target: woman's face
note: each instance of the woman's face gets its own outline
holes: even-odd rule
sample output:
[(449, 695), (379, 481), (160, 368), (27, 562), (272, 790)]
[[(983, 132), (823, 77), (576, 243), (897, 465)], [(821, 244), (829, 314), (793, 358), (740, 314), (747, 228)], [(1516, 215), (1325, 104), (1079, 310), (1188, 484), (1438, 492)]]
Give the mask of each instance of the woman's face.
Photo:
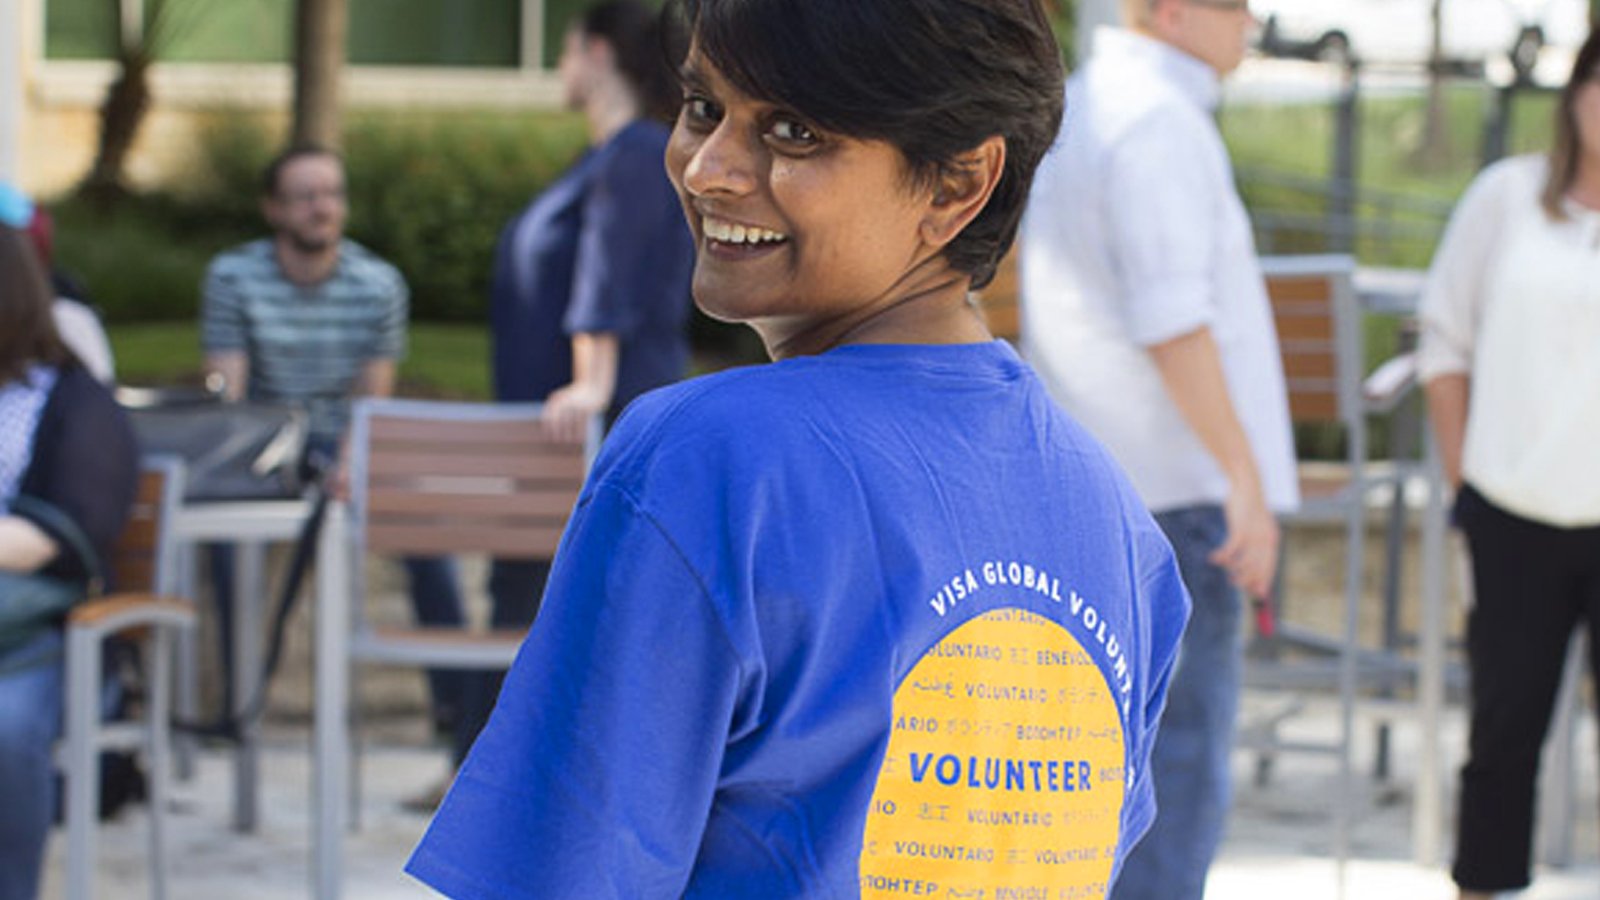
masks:
[(692, 48), (684, 66), (685, 102), (666, 151), (666, 169), (682, 200), (698, 249), (693, 288), (698, 305), (712, 317), (754, 325), (775, 358), (825, 350), (848, 339), (851, 330), (914, 289), (915, 273), (938, 254), (920, 234), (935, 191), (913, 185), (903, 155), (891, 144), (822, 133), (797, 114), (736, 90), (708, 59)]

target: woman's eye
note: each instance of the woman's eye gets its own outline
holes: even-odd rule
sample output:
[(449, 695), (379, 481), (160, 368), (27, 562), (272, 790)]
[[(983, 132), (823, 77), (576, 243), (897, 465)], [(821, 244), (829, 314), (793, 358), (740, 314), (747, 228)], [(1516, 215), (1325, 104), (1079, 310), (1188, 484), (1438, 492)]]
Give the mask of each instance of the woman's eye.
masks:
[(683, 110), (686, 118), (691, 122), (708, 123), (714, 122), (720, 117), (720, 111), (712, 101), (701, 95), (691, 94), (685, 98)]
[(771, 133), (778, 141), (789, 144), (808, 146), (817, 143), (818, 137), (810, 128), (802, 123), (792, 119), (778, 119), (771, 124)]

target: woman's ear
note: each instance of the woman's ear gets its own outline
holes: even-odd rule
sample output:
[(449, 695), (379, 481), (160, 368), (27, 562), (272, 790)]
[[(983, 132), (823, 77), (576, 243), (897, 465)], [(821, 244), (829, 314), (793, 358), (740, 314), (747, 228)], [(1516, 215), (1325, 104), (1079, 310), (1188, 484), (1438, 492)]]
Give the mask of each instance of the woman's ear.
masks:
[(924, 241), (935, 247), (941, 248), (951, 242), (985, 207), (1004, 171), (1006, 148), (1004, 137), (992, 135), (974, 148), (961, 154), (938, 174), (933, 199), (922, 224), (921, 233)]

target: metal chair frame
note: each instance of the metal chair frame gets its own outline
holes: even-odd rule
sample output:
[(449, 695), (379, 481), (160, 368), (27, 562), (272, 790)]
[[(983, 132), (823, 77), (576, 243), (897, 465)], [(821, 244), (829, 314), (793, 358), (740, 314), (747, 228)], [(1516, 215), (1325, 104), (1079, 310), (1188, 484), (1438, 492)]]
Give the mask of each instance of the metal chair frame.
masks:
[[(167, 897), (165, 816), (170, 800), (171, 758), (170, 751), (171, 669), (176, 639), (195, 628), (196, 614), (192, 604), (171, 594), (178, 581), (176, 547), (169, 531), (184, 489), (182, 462), (170, 457), (144, 458), (136, 507), (108, 563), (117, 591), (77, 606), (68, 617), (66, 643), (65, 737), (58, 747), (58, 764), (65, 774), (66, 884), (68, 900), (84, 900), (93, 896), (100, 787), (99, 752), (109, 749), (140, 750), (145, 754), (148, 772), (150, 888), (152, 898)], [(146, 695), (142, 721), (102, 722), (102, 653), (106, 640), (116, 634), (145, 642)]]
[[(1296, 704), (1241, 727), (1240, 744), (1258, 753), (1257, 778), (1264, 781), (1276, 752), (1301, 751), (1328, 753), (1338, 758), (1341, 788), (1335, 809), (1336, 855), (1341, 862), (1349, 856), (1352, 789), (1352, 741), (1357, 695), (1366, 690), (1385, 694), (1417, 677), (1416, 664), (1398, 655), (1399, 572), (1405, 529), (1405, 483), (1424, 469), (1422, 459), (1401, 458), (1376, 466), (1370, 459), (1369, 417), (1395, 414), (1415, 388), (1414, 365), (1407, 354), (1366, 373), (1363, 312), (1353, 285), (1355, 259), (1341, 255), (1266, 257), (1262, 263), (1273, 305), (1288, 386), (1292, 420), (1297, 424), (1334, 424), (1343, 431), (1346, 451), (1335, 480), (1318, 483), (1303, 466), (1301, 510), (1282, 518), (1284, 523), (1341, 522), (1345, 530), (1342, 632), (1335, 638), (1285, 622), (1279, 624), (1276, 636), (1258, 643), (1269, 655), (1248, 655), (1244, 681), (1251, 687), (1295, 690), (1336, 688), (1341, 714), (1337, 740), (1329, 743), (1283, 741), (1277, 727), (1299, 708)], [(1375, 489), (1390, 491), (1383, 589), (1386, 614), (1384, 647), (1363, 647), (1360, 628), (1370, 498)], [(1278, 651), (1291, 648), (1310, 652), (1312, 659), (1278, 659)], [(1380, 731), (1379, 770), (1386, 770), (1386, 731)], [(1272, 603), (1281, 607), (1282, 574)], [(1394, 424), (1419, 427), (1415, 420), (1398, 421)], [(1391, 451), (1403, 450), (1402, 442), (1391, 441)]]
[[(508, 669), (526, 633), (524, 629), (486, 631), (448, 627), (378, 628), (367, 621), (363, 601), (368, 595), (364, 562), (368, 555), (426, 555), (481, 554), (502, 558), (551, 559), (599, 445), (600, 425), (592, 420), (582, 443), (552, 441), (539, 422), (541, 404), (505, 404), (372, 398), (355, 403), (350, 444), (350, 514), (348, 540), (352, 616), (348, 658), (353, 663), (497, 670)], [(352, 802), (359, 796), (359, 737), (351, 764)], [(351, 703), (354, 718), (360, 703)]]

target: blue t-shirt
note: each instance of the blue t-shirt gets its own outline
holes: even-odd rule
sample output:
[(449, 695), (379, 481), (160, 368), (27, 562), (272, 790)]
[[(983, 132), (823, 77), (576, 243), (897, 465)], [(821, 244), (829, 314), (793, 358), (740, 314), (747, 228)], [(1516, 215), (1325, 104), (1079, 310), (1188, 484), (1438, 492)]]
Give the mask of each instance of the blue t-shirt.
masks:
[(506, 681), (497, 707), (408, 867), (418, 877), (453, 897), (721, 898), (1104, 896), (1119, 864), (1155, 814), (1147, 761), (1188, 602), (1168, 545), (1107, 453), (1049, 399), (1035, 375), (1004, 342), (950, 346), (861, 346), (697, 379), (641, 397), (608, 438), (558, 552), (541, 613)]
[(683, 378), (688, 364), (686, 325), (691, 308), (690, 282), (695, 252), (679, 199), (665, 173), (663, 159), (669, 129), (657, 122), (642, 119), (629, 124), (601, 147), (590, 150), (501, 231), (491, 282), (491, 320), (494, 340), (493, 373), (497, 400), (538, 401), (572, 380), (571, 334), (608, 331), (619, 339), (619, 357), (612, 415), (642, 392)]

